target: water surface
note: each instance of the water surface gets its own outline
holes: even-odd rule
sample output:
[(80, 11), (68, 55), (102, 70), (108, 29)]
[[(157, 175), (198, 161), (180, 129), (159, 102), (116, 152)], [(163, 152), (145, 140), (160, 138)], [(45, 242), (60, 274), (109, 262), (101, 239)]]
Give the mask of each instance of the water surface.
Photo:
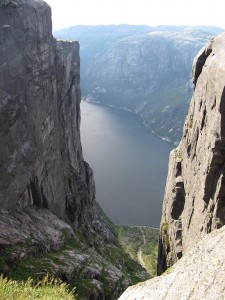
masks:
[(88, 103), (82, 101), (81, 108), (81, 135), (84, 157), (94, 171), (96, 186), (96, 199), (114, 223), (120, 225), (147, 225), (158, 227), (160, 222), (162, 207), (162, 203), (167, 173), (168, 161), (169, 153), (174, 146), (161, 140), (152, 134), (142, 125), (141, 121), (136, 115), (126, 111), (100, 105)]

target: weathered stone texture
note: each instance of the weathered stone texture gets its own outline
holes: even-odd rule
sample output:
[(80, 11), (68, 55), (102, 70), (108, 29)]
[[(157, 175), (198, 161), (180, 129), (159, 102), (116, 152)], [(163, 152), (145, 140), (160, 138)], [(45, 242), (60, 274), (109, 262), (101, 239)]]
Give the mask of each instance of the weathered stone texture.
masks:
[(76, 227), (79, 223), (88, 227), (94, 219), (93, 203), (94, 199), (94, 183), (92, 173), (87, 163), (84, 162), (80, 140), (80, 73), (79, 46), (78, 42), (56, 42), (52, 35), (51, 26), (51, 9), (46, 3), (40, 0), (32, 1), (25, 0), (11, 1), (1, 1), (0, 8), (0, 143), (0, 172), (1, 176), (0, 185), (0, 208), (10, 211), (32, 205), (48, 208), (58, 216), (71, 223)]
[[(132, 281), (130, 264), (135, 264), (121, 249), (115, 237), (115, 228), (105, 217), (95, 199), (95, 185), (92, 170), (83, 158), (80, 136), (80, 63), (78, 42), (56, 42), (51, 33), (51, 9), (45, 2), (40, 0), (0, 1), (0, 175), (0, 273), (14, 279), (26, 280), (28, 277), (39, 278), (48, 273), (76, 287), (76, 291), (83, 300), (116, 299)], [(150, 277), (138, 263), (135, 268), (139, 273), (136, 277), (141, 279)]]
[(205, 299), (203, 300), (221, 299), (225, 299), (225, 264), (224, 266), (225, 256), (224, 244), (225, 242), (225, 225), (222, 229), (216, 230), (205, 237), (205, 238), (192, 248), (192, 250), (178, 261), (167, 274), (162, 275), (128, 288), (118, 300), (180, 300), (188, 300)]
[[(103, 255), (96, 250), (91, 239), (87, 244), (84, 238), (81, 242), (81, 236), (82, 232), (77, 233), (73, 228), (47, 209), (30, 206), (21, 210), (17, 210), (10, 213), (4, 212), (0, 212), (0, 273), (5, 276), (15, 278), (15, 273), (20, 274), (21, 279), (26, 279), (27, 273), (34, 278), (41, 278), (48, 273), (75, 287), (80, 299), (87, 300), (92, 300), (109, 299), (116, 300), (121, 293), (131, 284), (131, 280), (124, 271), (124, 263), (128, 266), (131, 260), (122, 263), (118, 257), (116, 261), (112, 260), (110, 256)], [(118, 253), (119, 249), (114, 245), (105, 243), (101, 248), (98, 242), (99, 248)], [(148, 278), (147, 273), (140, 266), (139, 271), (140, 278)], [(80, 295), (79, 285), (84, 289), (86, 285), (85, 295)]]
[(158, 270), (159, 274), (174, 263), (208, 233), (218, 228), (222, 227), (225, 223), (225, 183), (224, 179), (225, 173), (225, 34), (223, 33), (210, 42), (207, 46), (202, 49), (194, 60), (193, 69), (193, 81), (195, 85), (195, 89), (188, 114), (184, 126), (182, 140), (177, 148), (171, 152), (169, 164), (169, 169), (164, 199), (162, 220), (161, 223), (161, 237), (159, 251), (159, 259)]

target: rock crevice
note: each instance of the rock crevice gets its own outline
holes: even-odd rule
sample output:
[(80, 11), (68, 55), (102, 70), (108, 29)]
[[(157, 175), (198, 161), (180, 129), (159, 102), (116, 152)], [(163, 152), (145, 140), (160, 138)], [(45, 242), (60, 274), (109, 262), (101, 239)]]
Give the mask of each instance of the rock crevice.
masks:
[[(163, 207), (159, 253), (158, 272), (160, 274), (168, 267), (172, 265), (183, 255), (208, 233), (225, 225), (224, 210), (224, 174), (225, 152), (224, 110), (225, 102), (224, 92), (225, 84), (225, 65), (224, 61), (225, 57), (224, 53), (225, 45), (225, 34), (223, 33), (212, 41), (202, 49), (194, 60), (193, 73), (193, 81), (195, 85), (195, 89), (188, 114), (184, 125), (183, 136), (179, 145), (171, 154), (169, 164), (169, 168), (165, 193)], [(166, 239), (163, 227), (165, 223), (169, 225)], [(164, 240), (169, 240), (170, 247), (168, 248)], [(177, 239), (178, 235), (181, 238), (179, 243)]]

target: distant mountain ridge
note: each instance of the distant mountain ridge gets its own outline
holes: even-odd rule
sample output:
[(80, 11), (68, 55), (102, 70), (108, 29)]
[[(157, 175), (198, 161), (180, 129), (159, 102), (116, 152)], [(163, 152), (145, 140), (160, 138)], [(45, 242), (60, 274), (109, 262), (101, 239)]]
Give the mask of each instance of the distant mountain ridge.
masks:
[(214, 36), (222, 32), (222, 28), (205, 26), (162, 26), (152, 27), (144, 25), (112, 25), (104, 26), (76, 26), (53, 33), (58, 39), (79, 39), (81, 50), (81, 83), (83, 100), (124, 108), (136, 113), (142, 118), (144, 125), (157, 135), (164, 139), (177, 144), (181, 137), (183, 123), (187, 112), (192, 92), (192, 85), (190, 79), (192, 60), (204, 44)]

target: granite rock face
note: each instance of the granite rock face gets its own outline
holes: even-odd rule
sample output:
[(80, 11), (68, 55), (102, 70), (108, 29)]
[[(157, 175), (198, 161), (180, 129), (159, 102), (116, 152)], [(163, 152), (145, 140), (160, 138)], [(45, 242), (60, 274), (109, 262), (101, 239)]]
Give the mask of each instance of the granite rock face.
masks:
[(216, 299), (225, 299), (225, 268), (224, 264), (225, 258), (225, 252), (224, 248), (225, 238), (225, 225), (223, 228), (214, 231), (208, 235), (196, 245), (183, 257), (176, 263), (168, 273), (128, 288), (122, 295), (119, 300), (167, 300), (174, 300), (203, 299), (207, 300)]
[(83, 159), (80, 137), (80, 75), (79, 44), (75, 42), (56, 42), (52, 35), (51, 22), (51, 9), (46, 3), (40, 0), (30, 1), (26, 0), (10, 1), (1, 1), (0, 8), (0, 124), (1, 131), (0, 136), (0, 171), (1, 175), (0, 188), (0, 209), (11, 211), (31, 205), (47, 208), (53, 212), (59, 217), (76, 227), (80, 225), (90, 227), (94, 217), (93, 209), (95, 192), (92, 172), (88, 165)]
[(168, 267), (174, 264), (182, 255), (187, 253), (193, 246), (207, 234), (216, 229), (222, 227), (225, 223), (225, 183), (224, 179), (225, 173), (225, 60), (225, 34), (223, 33), (210, 42), (202, 49), (194, 60), (193, 69), (193, 80), (195, 88), (189, 111), (184, 126), (182, 139), (178, 147), (171, 152), (170, 158), (168, 175), (164, 199), (161, 226), (161, 235), (159, 248), (158, 269), (159, 274), (163, 272)]
[(0, 274), (18, 280), (25, 280), (30, 276), (36, 279), (42, 277), (47, 273), (59, 278), (76, 288), (76, 298), (85, 300), (116, 299), (132, 281), (131, 269), (138, 272), (137, 278), (141, 280), (149, 278), (147, 272), (123, 252), (115, 237), (115, 228), (105, 216), (95, 199), (95, 185), (92, 170), (83, 158), (80, 136), (80, 63), (78, 42), (57, 42), (52, 35), (50, 7), (42, 0), (5, 0), (0, 2), (0, 175)]

